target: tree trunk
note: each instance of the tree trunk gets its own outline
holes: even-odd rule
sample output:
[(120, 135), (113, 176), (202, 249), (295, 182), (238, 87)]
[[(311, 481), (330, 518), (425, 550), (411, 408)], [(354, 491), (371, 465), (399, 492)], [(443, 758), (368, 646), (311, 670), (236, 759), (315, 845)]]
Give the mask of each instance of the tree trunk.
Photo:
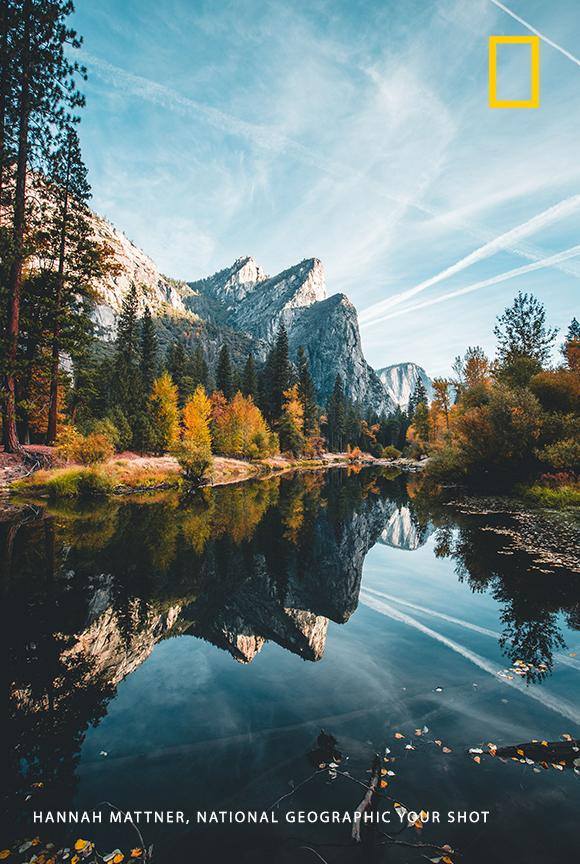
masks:
[(24, 9), (24, 35), (19, 113), (19, 126), (13, 231), (14, 255), (9, 277), (8, 292), (7, 351), (6, 398), (7, 452), (22, 452), (16, 428), (16, 367), (19, 329), (20, 303), (24, 257), (24, 243), (26, 212), (26, 188), (30, 110), (30, 58), (31, 0), (25, 0)]
[(71, 164), (71, 139), (69, 138), (67, 157), (66, 178), (62, 211), (58, 267), (56, 285), (52, 346), (50, 388), (50, 398), (47, 437), (47, 444), (52, 444), (56, 438), (57, 430), (58, 399), (59, 391), (60, 327), (61, 308), (64, 283), (64, 274), (69, 197), (70, 174)]
[(2, 221), (5, 169), (5, 138), (6, 106), (8, 90), (8, 0), (0, 0), (0, 226)]

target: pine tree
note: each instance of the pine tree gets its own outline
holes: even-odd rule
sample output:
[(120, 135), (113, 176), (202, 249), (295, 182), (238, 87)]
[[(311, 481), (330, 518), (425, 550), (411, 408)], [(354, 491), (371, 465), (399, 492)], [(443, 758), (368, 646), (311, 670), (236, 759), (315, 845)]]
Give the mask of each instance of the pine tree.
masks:
[(307, 438), (313, 435), (317, 435), (319, 430), (318, 423), (318, 410), (316, 402), (316, 394), (314, 384), (310, 372), (308, 359), (304, 350), (303, 346), (300, 346), (297, 353), (298, 369), (298, 392), (303, 408), (303, 429), (304, 433)]
[(223, 345), (220, 351), (216, 371), (216, 388), (223, 393), (227, 400), (233, 396), (233, 389), (232, 370), (229, 352), (227, 345)]
[(574, 371), (580, 371), (580, 324), (574, 316), (570, 325), (564, 342), (562, 346), (561, 351), (569, 368)]
[(192, 377), (195, 387), (201, 385), (207, 389), (208, 383), (208, 368), (201, 346), (198, 344), (193, 354), (192, 367)]
[(284, 323), (281, 323), (278, 332), (276, 342), (270, 354), (266, 365), (264, 382), (265, 386), (265, 397), (267, 405), (267, 416), (271, 422), (276, 423), (281, 418), (284, 400), (284, 393), (291, 386), (293, 375), (289, 358), (288, 339), (287, 333)]
[(146, 395), (149, 395), (157, 373), (158, 353), (158, 349), (157, 336), (149, 307), (146, 305), (141, 323), (140, 358), (140, 367), (143, 390)]
[(411, 419), (414, 416), (416, 408), (420, 403), (428, 405), (428, 397), (427, 392), (421, 377), (418, 377), (408, 405), (408, 414)]
[(504, 310), (503, 314), (497, 317), (497, 323), (493, 330), (498, 343), (497, 353), (499, 361), (504, 365), (515, 359), (523, 359), (534, 361), (540, 365), (546, 362), (549, 358), (552, 346), (557, 334), (557, 330), (546, 327), (546, 314), (544, 305), (532, 295), (519, 292), (512, 305)]
[[(22, 286), (26, 259), (33, 251), (28, 243), (27, 228), (30, 194), (27, 181), (32, 169), (37, 168), (44, 155), (47, 142), (65, 126), (77, 120), (71, 113), (84, 105), (84, 99), (76, 88), (75, 78), (78, 72), (85, 78), (84, 70), (69, 59), (69, 48), (79, 48), (81, 43), (75, 31), (66, 26), (66, 19), (74, 8), (70, 0), (22, 0), (21, 4), (11, 6), (13, 16), (2, 44), (3, 60), (10, 59), (10, 72), (3, 76), (0, 109), (5, 125), (8, 118), (10, 124), (9, 137), (14, 143), (14, 160), (10, 260), (7, 282), (7, 304), (5, 367), (5, 408), (6, 448), (12, 452), (21, 450), (16, 425), (16, 391), (19, 368), (18, 348)], [(2, 138), (2, 196), (5, 188), (4, 178), (6, 165), (5, 134)]]
[(327, 439), (330, 450), (341, 452), (345, 445), (345, 438), (347, 415), (347, 407), (342, 380), (340, 375), (336, 375), (335, 384), (327, 408)]
[(92, 298), (89, 286), (104, 274), (108, 266), (108, 254), (104, 245), (94, 239), (94, 232), (87, 204), (90, 196), (90, 188), (87, 181), (87, 171), (82, 159), (78, 135), (74, 127), (66, 127), (62, 139), (50, 157), (44, 187), (48, 216), (39, 235), (42, 239), (45, 259), (52, 259), (53, 269), (50, 274), (53, 287), (51, 294), (50, 315), (52, 328), (50, 352), (50, 401), (48, 414), (47, 443), (54, 442), (57, 430), (57, 413), (59, 401), (60, 357), (64, 350), (73, 357), (78, 355), (93, 328), (89, 316)]
[(251, 396), (254, 402), (258, 403), (258, 379), (253, 354), (250, 352), (247, 357), (243, 372), (242, 381), (242, 391), (245, 396)]

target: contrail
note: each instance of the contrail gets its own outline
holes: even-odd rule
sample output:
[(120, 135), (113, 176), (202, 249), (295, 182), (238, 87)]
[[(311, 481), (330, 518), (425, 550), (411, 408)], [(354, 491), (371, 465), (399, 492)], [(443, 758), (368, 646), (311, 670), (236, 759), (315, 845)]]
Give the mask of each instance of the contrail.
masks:
[(580, 60), (572, 54), (536, 29), (506, 6), (497, 0), (490, 0), (490, 2), (510, 16), (547, 44), (554, 48), (577, 65), (580, 66)]
[(497, 677), (497, 667), (485, 658), (426, 626), (410, 616), (396, 609), (383, 601), (368, 595), (364, 589), (359, 596), (360, 602), (377, 612), (414, 628), (449, 648), (492, 676), (497, 681), (514, 688), (522, 694), (539, 702), (547, 708), (562, 715), (576, 724), (580, 724), (580, 711), (573, 705), (550, 694), (543, 689), (537, 689), (527, 686), (517, 678), (511, 680)]
[(522, 275), (550, 266), (555, 266), (564, 261), (580, 255), (580, 244), (561, 252), (527, 265), (522, 266), (442, 295), (384, 315), (361, 326), (371, 326), (385, 321), (394, 318), (467, 294), (483, 288), (492, 286)]
[[(490, 637), (496, 640), (501, 637), (501, 633), (454, 617), (401, 599), (397, 597), (378, 591), (368, 588), (363, 589), (372, 594), (386, 599), (399, 605), (403, 605), (416, 611), (448, 622), (477, 633), (483, 635)], [(580, 670), (580, 662), (559, 652), (553, 655), (558, 662), (576, 669)]]
[(376, 303), (361, 312), (359, 319), (361, 326), (370, 326), (382, 320), (382, 313), (440, 282), (506, 248), (511, 244), (535, 233), (576, 210), (580, 204), (580, 195), (578, 194), (561, 201), (527, 221), (500, 235), (477, 249), (446, 269), (413, 287)]

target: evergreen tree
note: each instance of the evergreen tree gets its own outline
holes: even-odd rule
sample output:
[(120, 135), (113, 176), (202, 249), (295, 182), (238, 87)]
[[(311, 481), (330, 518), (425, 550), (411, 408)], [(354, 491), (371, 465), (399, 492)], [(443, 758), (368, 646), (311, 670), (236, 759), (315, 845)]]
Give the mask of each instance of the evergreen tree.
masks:
[(327, 439), (330, 450), (341, 452), (345, 445), (346, 418), (347, 407), (342, 380), (340, 375), (336, 375), (335, 384), (327, 408)]
[(140, 355), (140, 329), (138, 317), (138, 308), (137, 289), (135, 283), (131, 283), (130, 289), (123, 302), (117, 326), (117, 333), (113, 366), (113, 373), (111, 401), (112, 406), (119, 406), (127, 418), (132, 429), (134, 417), (141, 408), (142, 393), (141, 388), (141, 376), (139, 367)]
[(140, 367), (143, 390), (146, 395), (149, 395), (157, 373), (158, 353), (158, 346), (156, 333), (149, 307), (146, 305), (141, 323), (140, 363)]
[(552, 346), (558, 331), (546, 326), (546, 313), (543, 304), (532, 295), (519, 292), (512, 305), (504, 310), (503, 314), (497, 318), (497, 323), (493, 330), (498, 343), (497, 354), (500, 364), (505, 364), (516, 359), (526, 359), (540, 365), (546, 362), (549, 358)]
[(421, 378), (418, 377), (408, 405), (408, 415), (412, 418), (419, 403), (422, 403), (428, 406), (428, 397), (426, 389)]
[(276, 342), (269, 355), (264, 373), (264, 395), (266, 403), (266, 411), (268, 419), (275, 424), (281, 418), (284, 400), (284, 393), (291, 386), (293, 377), (291, 364), (289, 359), (288, 338), (285, 325), (281, 323), (278, 332)]
[[(85, 77), (84, 70), (69, 59), (69, 48), (79, 48), (81, 43), (75, 31), (66, 26), (66, 19), (74, 8), (70, 0), (22, 0), (22, 3), (3, 4), (10, 20), (3, 15), (0, 30), (0, 41), (3, 62), (10, 63), (3, 70), (0, 92), (0, 112), (2, 116), (1, 179), (0, 193), (4, 199), (8, 166), (12, 175), (10, 187), (10, 259), (7, 268), (5, 307), (6, 311), (4, 370), (6, 449), (13, 452), (21, 450), (16, 425), (16, 390), (20, 367), (18, 354), (23, 276), (27, 259), (35, 250), (31, 247), (27, 223), (32, 200), (28, 181), (33, 169), (41, 168), (47, 145), (64, 127), (77, 121), (74, 112), (84, 104), (84, 99), (77, 89), (75, 79), (78, 73)], [(14, 142), (13, 164), (8, 165), (6, 142)]]
[(318, 410), (316, 400), (316, 394), (314, 384), (310, 372), (308, 359), (304, 350), (303, 346), (300, 346), (297, 353), (298, 369), (298, 392), (303, 408), (303, 431), (307, 438), (318, 433)]
[(258, 379), (253, 354), (250, 352), (247, 357), (243, 372), (242, 381), (242, 391), (245, 396), (251, 396), (256, 405), (258, 402)]
[(195, 387), (200, 385), (207, 389), (208, 383), (208, 368), (201, 346), (198, 344), (193, 354), (192, 367), (192, 377)]
[(226, 399), (230, 399), (233, 395), (233, 389), (232, 370), (229, 352), (227, 345), (223, 345), (220, 351), (216, 371), (216, 386), (218, 390), (222, 392)]
[(50, 311), (51, 326), (50, 367), (50, 397), (48, 417), (47, 443), (54, 442), (57, 430), (57, 409), (59, 401), (60, 357), (64, 350), (75, 358), (92, 330), (89, 314), (92, 303), (90, 285), (105, 273), (108, 258), (104, 245), (96, 241), (87, 203), (90, 196), (90, 188), (87, 181), (87, 171), (82, 159), (78, 135), (74, 127), (67, 127), (61, 141), (50, 157), (47, 172), (44, 192), (50, 217), (45, 219), (40, 236), (42, 240), (45, 259), (51, 260), (50, 280), (52, 284)]
[(568, 329), (565, 341), (562, 346), (561, 351), (569, 368), (574, 371), (580, 371), (580, 323), (574, 317)]

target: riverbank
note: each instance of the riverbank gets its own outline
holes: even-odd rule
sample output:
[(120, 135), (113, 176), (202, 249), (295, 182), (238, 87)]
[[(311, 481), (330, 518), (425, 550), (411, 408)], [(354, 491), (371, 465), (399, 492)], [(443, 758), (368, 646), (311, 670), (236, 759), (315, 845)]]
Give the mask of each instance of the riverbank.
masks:
[[(143, 456), (130, 452), (122, 453), (102, 464), (90, 467), (74, 464), (44, 468), (40, 464), (49, 464), (55, 452), (44, 446), (41, 453), (28, 447), (25, 458), (0, 452), (0, 487), (4, 492), (25, 495), (63, 497), (75, 497), (81, 494), (126, 494), (177, 488), (184, 482), (177, 460), (170, 455), (156, 456)], [(241, 482), (255, 478), (265, 478), (291, 471), (319, 470), (334, 467), (362, 467), (366, 465), (381, 466), (412, 472), (422, 470), (424, 463), (406, 459), (391, 460), (377, 459), (366, 453), (354, 460), (346, 453), (327, 453), (316, 459), (295, 459), (283, 454), (254, 462), (215, 455), (212, 473), (205, 485), (218, 486)]]

